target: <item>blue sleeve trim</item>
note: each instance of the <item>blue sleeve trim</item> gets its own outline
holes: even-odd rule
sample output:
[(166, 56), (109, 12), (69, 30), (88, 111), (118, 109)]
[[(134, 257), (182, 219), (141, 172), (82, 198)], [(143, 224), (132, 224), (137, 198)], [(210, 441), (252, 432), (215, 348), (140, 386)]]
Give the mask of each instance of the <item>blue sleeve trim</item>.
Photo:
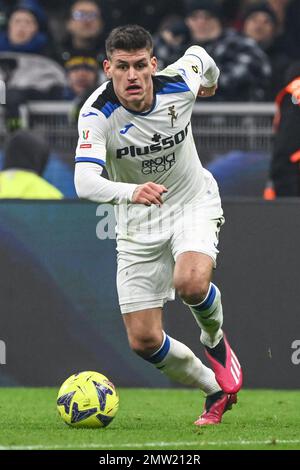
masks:
[(120, 104), (116, 103), (112, 103), (108, 101), (100, 110), (105, 116), (108, 119), (113, 112), (119, 107), (120, 107)]
[(87, 162), (94, 163), (98, 164), (104, 167), (106, 163), (103, 160), (95, 158), (85, 157), (75, 157), (75, 163), (83, 162)]
[(167, 83), (157, 94), (170, 94), (175, 93), (186, 92), (191, 91), (187, 84), (184, 82), (178, 82), (174, 83), (170, 82), (171, 83)]

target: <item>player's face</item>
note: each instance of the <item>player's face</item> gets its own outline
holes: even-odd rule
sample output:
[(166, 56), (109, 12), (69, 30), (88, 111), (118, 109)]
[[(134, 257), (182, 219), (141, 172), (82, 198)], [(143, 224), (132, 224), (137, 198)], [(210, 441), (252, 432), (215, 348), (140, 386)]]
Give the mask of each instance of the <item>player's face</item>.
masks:
[(104, 70), (108, 78), (112, 79), (115, 92), (122, 104), (130, 109), (141, 111), (148, 109), (151, 105), (153, 100), (153, 84), (152, 77), (155, 73), (157, 69), (157, 61), (155, 57), (151, 57), (149, 49), (140, 49), (132, 51), (115, 50), (109, 60), (104, 60)]

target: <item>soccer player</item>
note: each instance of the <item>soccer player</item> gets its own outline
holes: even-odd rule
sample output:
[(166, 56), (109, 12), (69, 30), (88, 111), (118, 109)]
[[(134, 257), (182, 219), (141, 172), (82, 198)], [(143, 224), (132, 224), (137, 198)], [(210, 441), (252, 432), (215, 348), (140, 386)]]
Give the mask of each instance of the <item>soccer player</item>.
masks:
[[(152, 38), (148, 32), (138, 25), (126, 25), (112, 30), (106, 42), (107, 59), (103, 63), (108, 80), (91, 95), (81, 110), (79, 120), (79, 138), (76, 154), (75, 185), (79, 197), (102, 203), (116, 204), (118, 266), (117, 285), (120, 306), (131, 348), (144, 359), (150, 362), (166, 376), (183, 384), (199, 387), (207, 395), (203, 414), (194, 422), (198, 426), (221, 423), (222, 416), (237, 400), (236, 395), (242, 384), (241, 367), (222, 330), (223, 317), (220, 291), (211, 281), (216, 262), (219, 229), (224, 220), (217, 184), (211, 174), (202, 167), (194, 143), (190, 121), (195, 98), (213, 96), (216, 90), (219, 71), (212, 58), (199, 46), (191, 46), (178, 61), (157, 74), (157, 61), (153, 54)], [(205, 366), (188, 347), (164, 332), (162, 322), (163, 305), (168, 300), (173, 300), (175, 288), (183, 301), (190, 309), (202, 331), (200, 338), (212, 369)], [(110, 179), (103, 178), (100, 173), (105, 165)]]

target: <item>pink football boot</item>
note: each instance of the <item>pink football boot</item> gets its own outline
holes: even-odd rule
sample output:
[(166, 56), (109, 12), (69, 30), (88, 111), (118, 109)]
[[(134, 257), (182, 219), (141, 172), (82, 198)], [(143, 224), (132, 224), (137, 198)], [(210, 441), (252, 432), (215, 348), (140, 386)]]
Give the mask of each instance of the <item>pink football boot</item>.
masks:
[(205, 353), (215, 374), (216, 380), (224, 392), (228, 394), (236, 394), (242, 387), (243, 376), (241, 367), (237, 358), (230, 346), (224, 334), (218, 345), (214, 348), (205, 347)]
[(204, 411), (200, 417), (194, 422), (195, 425), (200, 426), (210, 425), (217, 424), (221, 423), (223, 415), (226, 411), (231, 409), (233, 404), (237, 403), (237, 394), (230, 395), (222, 393), (220, 397), (209, 406), (208, 405), (209, 396), (207, 399), (205, 404)]

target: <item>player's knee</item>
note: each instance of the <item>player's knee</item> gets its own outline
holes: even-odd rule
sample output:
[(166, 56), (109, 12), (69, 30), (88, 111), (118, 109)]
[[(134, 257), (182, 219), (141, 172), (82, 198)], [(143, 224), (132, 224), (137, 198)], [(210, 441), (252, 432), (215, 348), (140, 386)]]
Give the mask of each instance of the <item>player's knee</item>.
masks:
[(140, 335), (132, 337), (129, 337), (129, 344), (131, 349), (137, 354), (143, 357), (148, 357), (154, 353), (160, 348), (162, 340), (161, 335), (157, 334), (147, 334), (143, 335)]
[(176, 287), (178, 294), (184, 302), (190, 305), (196, 305), (202, 302), (206, 298), (209, 288), (210, 284), (210, 280), (196, 280), (188, 279), (177, 283)]

